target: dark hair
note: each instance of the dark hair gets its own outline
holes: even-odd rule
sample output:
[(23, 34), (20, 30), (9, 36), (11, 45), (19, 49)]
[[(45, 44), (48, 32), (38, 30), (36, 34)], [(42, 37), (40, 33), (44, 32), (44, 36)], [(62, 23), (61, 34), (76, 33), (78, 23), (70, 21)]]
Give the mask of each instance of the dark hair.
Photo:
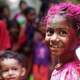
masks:
[(31, 7), (27, 7), (29, 8), (26, 8), (23, 12), (24, 15), (28, 15), (31, 11), (35, 11), (35, 9)]
[(8, 5), (4, 5), (3, 7), (3, 11), (6, 7), (9, 11), (10, 9)]
[(10, 10), (9, 6), (7, 5), (0, 5), (0, 19), (4, 19), (5, 18), (4, 14), (4, 10), (5, 8), (9, 10)]
[(70, 23), (70, 24), (72, 27), (73, 28), (76, 30), (77, 36), (80, 36), (80, 15), (76, 15), (78, 16), (71, 17), (67, 17), (67, 22)]
[(0, 19), (3, 19), (4, 17), (3, 13), (4, 9), (4, 5), (1, 5), (0, 8)]
[(15, 53), (17, 52), (7, 51), (1, 51), (0, 54), (0, 60), (2, 60), (8, 58), (12, 59), (12, 58), (17, 60), (21, 65), (22, 67), (26, 67), (26, 66), (25, 62), (26, 58), (23, 54)]

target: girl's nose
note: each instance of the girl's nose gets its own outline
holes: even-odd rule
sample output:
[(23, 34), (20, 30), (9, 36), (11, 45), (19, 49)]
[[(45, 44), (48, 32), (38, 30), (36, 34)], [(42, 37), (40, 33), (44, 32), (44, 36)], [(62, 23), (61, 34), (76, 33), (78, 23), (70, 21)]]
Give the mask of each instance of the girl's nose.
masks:
[(14, 73), (12, 72), (14, 71), (10, 70), (8, 71), (9, 75), (12, 75)]
[(59, 41), (59, 37), (58, 34), (54, 33), (50, 38), (50, 41)]

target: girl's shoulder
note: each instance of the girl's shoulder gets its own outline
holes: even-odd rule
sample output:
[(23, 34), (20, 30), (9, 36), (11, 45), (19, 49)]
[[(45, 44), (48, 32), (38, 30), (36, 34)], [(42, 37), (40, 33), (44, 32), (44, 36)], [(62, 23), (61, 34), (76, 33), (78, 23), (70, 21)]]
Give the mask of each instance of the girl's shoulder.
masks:
[(80, 78), (80, 63), (78, 62), (70, 62), (72, 63), (68, 63), (63, 66), (58, 70), (57, 69), (53, 70), (51, 77), (51, 80), (54, 79), (58, 80), (56, 79), (65, 80), (79, 80)]

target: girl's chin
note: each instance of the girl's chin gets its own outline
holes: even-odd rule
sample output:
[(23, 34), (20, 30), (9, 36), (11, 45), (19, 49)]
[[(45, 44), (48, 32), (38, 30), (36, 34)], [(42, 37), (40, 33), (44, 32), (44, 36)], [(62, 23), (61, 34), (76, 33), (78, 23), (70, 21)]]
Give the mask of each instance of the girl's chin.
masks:
[(57, 47), (57, 49), (53, 48), (53, 49), (50, 48), (52, 56), (53, 55), (58, 56), (62, 54), (63, 52), (63, 50), (62, 49), (58, 49)]
[(51, 52), (51, 55), (57, 56), (61, 55), (59, 53), (55, 52)]

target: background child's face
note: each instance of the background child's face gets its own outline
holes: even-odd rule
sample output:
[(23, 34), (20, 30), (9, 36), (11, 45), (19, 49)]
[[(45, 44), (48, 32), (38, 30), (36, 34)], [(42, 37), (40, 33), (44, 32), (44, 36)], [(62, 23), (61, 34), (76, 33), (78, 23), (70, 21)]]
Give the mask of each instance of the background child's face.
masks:
[[(45, 40), (46, 39), (49, 43), (49, 46), (51, 50), (53, 56), (54, 55), (60, 55), (68, 51), (69, 52), (72, 48), (72, 47), (75, 42), (74, 43), (76, 36), (76, 34), (74, 29), (70, 27), (65, 19), (59, 16), (54, 16), (54, 18), (53, 18), (51, 23), (50, 24), (47, 29), (46, 36)], [(61, 20), (58, 19), (62, 18), (61, 19)]]
[(45, 25), (43, 21), (40, 21), (39, 24), (39, 30), (43, 33), (45, 34), (46, 30)]
[(23, 10), (27, 8), (27, 3), (23, 3), (20, 5), (20, 9)]
[(14, 27), (10, 29), (10, 34), (12, 38), (17, 39), (18, 38), (19, 30), (15, 27)]
[(39, 32), (35, 32), (33, 39), (33, 40), (35, 43), (41, 41), (43, 39), (43, 35)]
[(35, 10), (33, 10), (29, 12), (27, 16), (27, 19), (30, 21), (35, 21), (36, 17), (36, 13)]
[(4, 16), (9, 17), (10, 16), (10, 12), (9, 8), (5, 7), (7, 8), (4, 8), (4, 13), (3, 11)]
[(4, 79), (5, 80), (21, 80), (21, 79), (25, 74), (25, 68), (22, 67), (20, 63), (19, 65), (19, 63), (16, 59), (10, 58), (12, 59), (8, 58), (5, 58), (7, 59), (3, 59), (1, 62), (1, 64), (2, 76)]

